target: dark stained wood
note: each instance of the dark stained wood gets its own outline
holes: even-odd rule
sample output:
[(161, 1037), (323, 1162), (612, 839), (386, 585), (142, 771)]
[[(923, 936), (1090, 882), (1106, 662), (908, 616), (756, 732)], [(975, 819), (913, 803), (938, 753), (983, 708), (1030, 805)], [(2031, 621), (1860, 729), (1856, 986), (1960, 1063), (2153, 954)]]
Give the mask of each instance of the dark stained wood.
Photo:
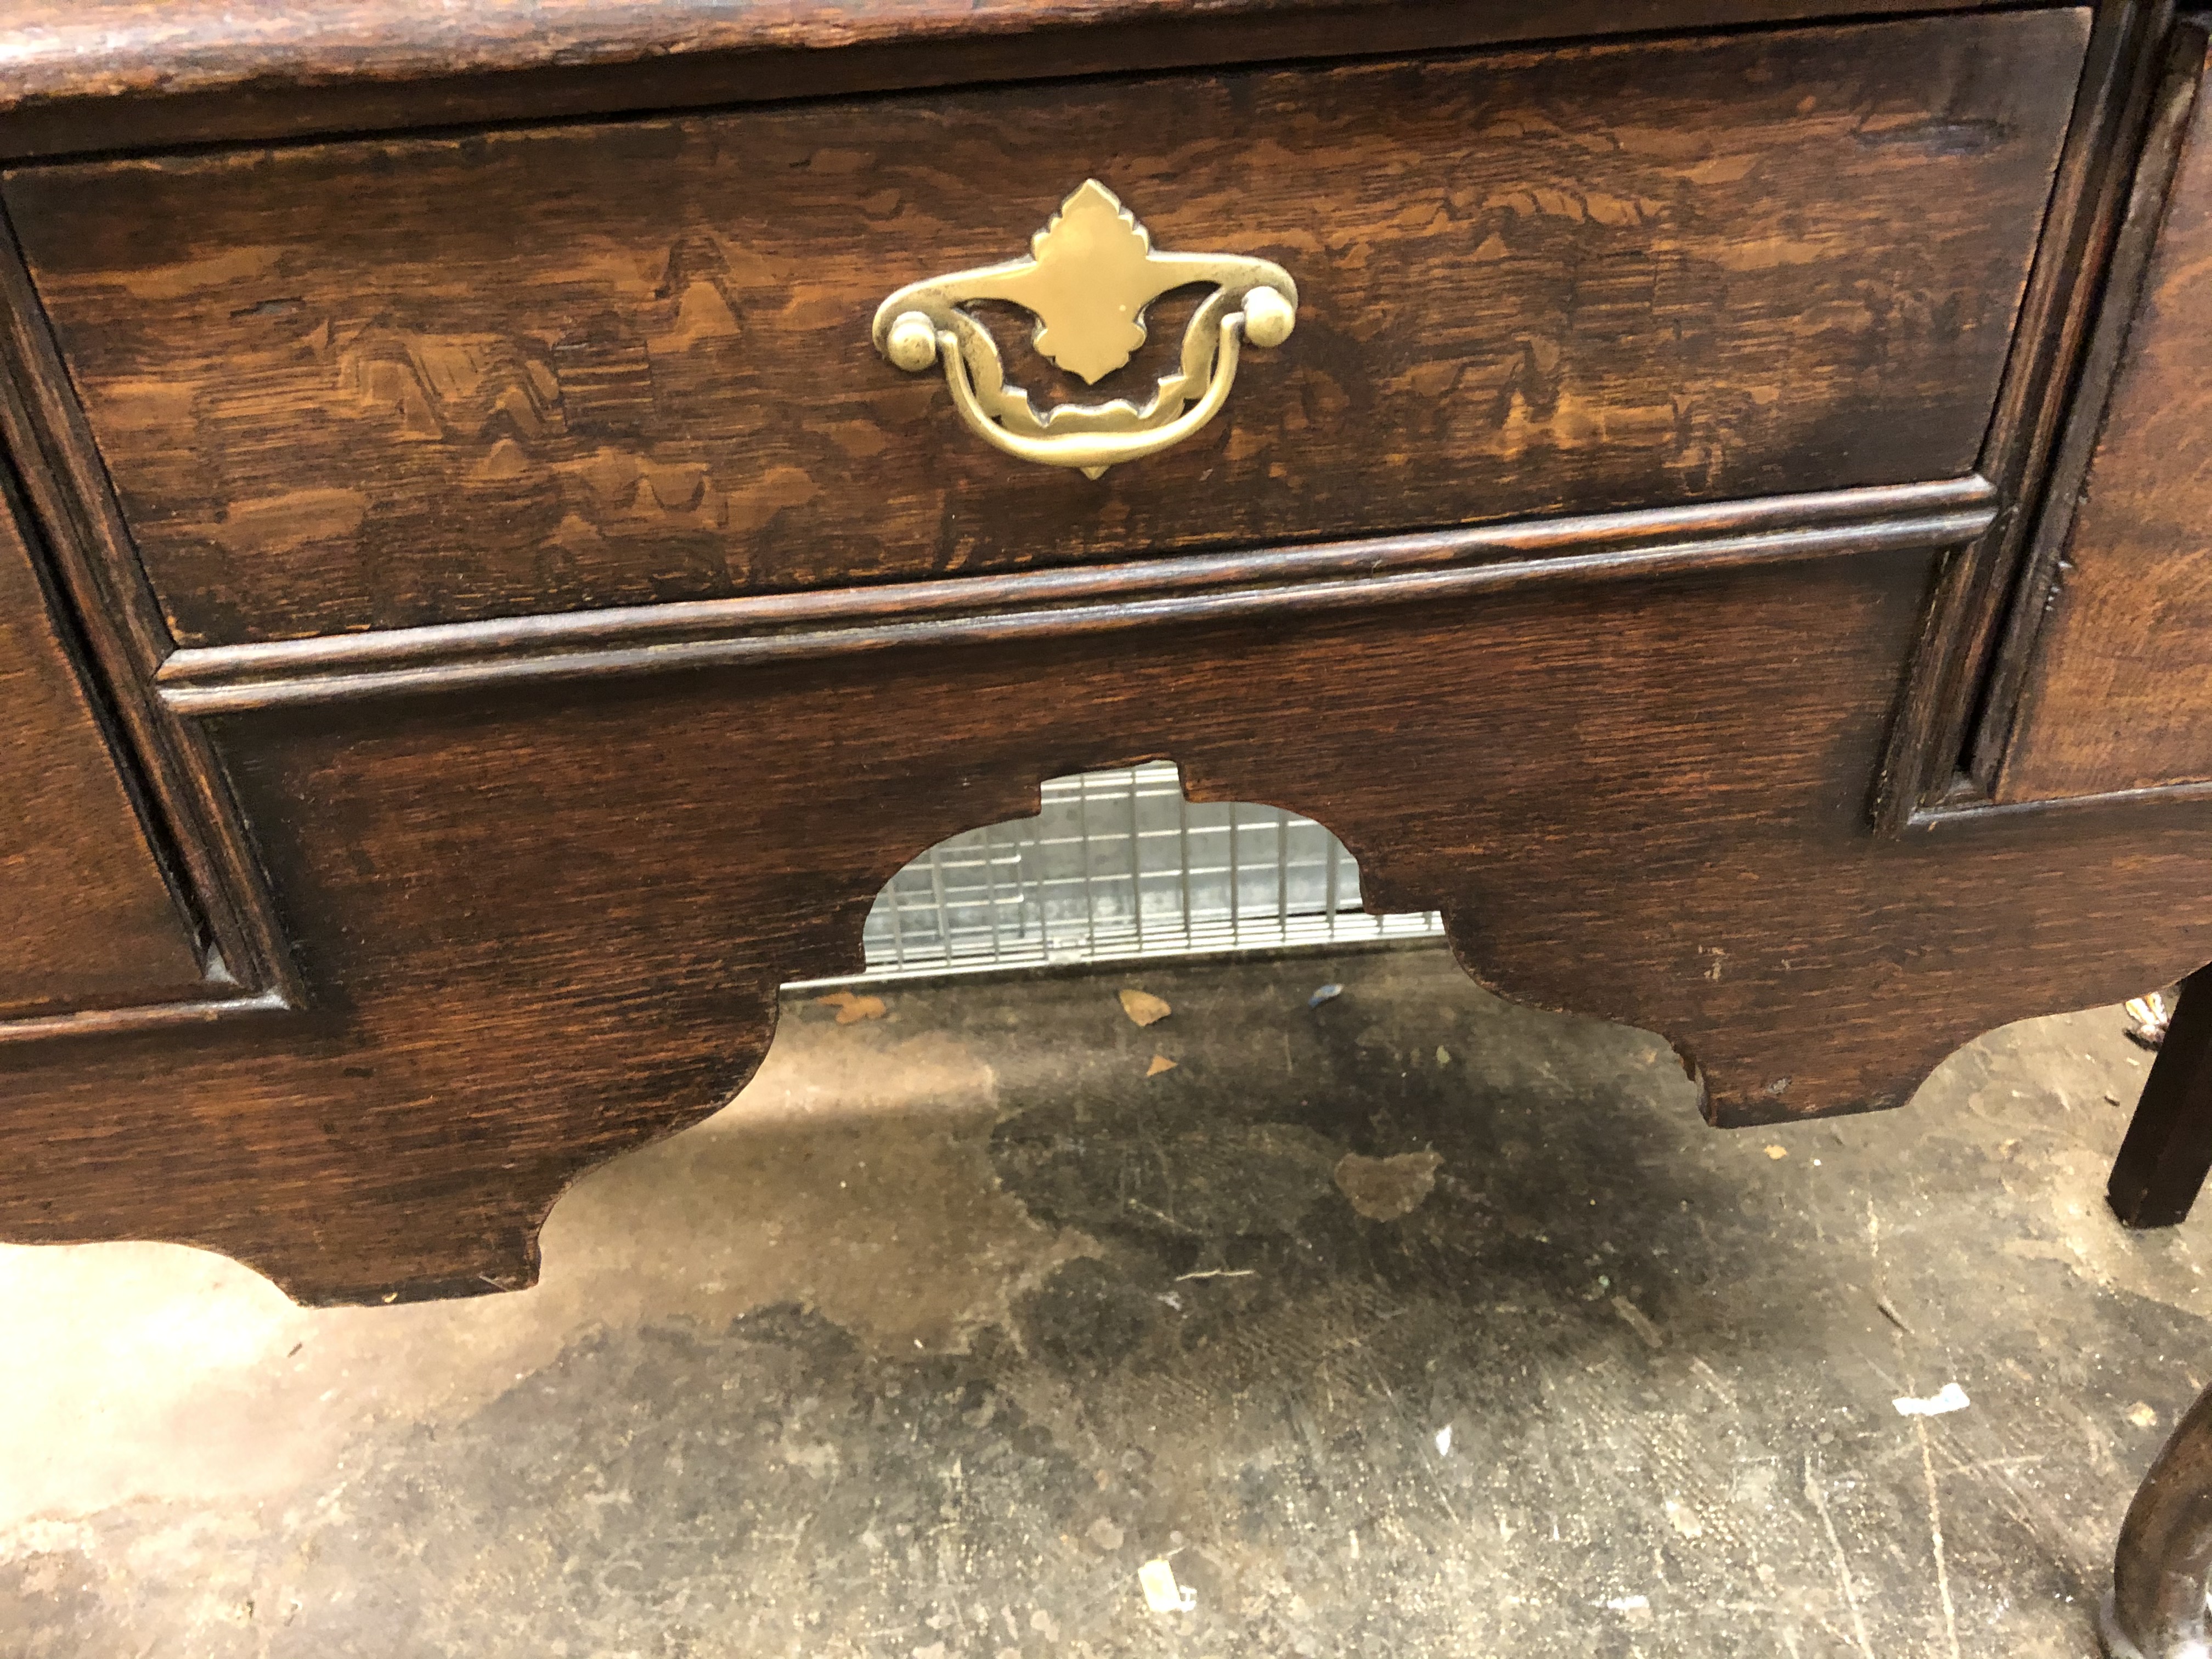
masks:
[(258, 992), (227, 983), (203, 986), (204, 995), (173, 1001), (132, 1003), (113, 1006), (82, 1006), (65, 1012), (13, 1017), (0, 1020), (0, 1045), (46, 1042), (58, 1038), (72, 1039), (209, 1024), (241, 1019), (257, 1021), (293, 1012), (297, 1005), (281, 991)]
[(2100, 1610), (2100, 1633), (2107, 1659), (2197, 1659), (2212, 1646), (2212, 1625), (2207, 1616), (2208, 1581), (2212, 1581), (2212, 1389), (2207, 1389), (2177, 1424), (2129, 1507), (2116, 1551), (2114, 1590)]
[[(1830, 0), (807, 0), (802, 4), (726, 3), (725, 0), (515, 0), (462, 7), (409, 0), (240, 4), (233, 0), (18, 0), (0, 21), (0, 46), (10, 74), (0, 88), (0, 155), (14, 157), (191, 143), (659, 109), (989, 81), (1430, 49), (1798, 21), (1844, 10)], [(1852, 15), (1992, 9), (1990, 0), (1855, 0)]]
[(161, 697), (169, 708), (197, 715), (435, 690), (678, 671), (702, 665), (1066, 636), (1241, 616), (1277, 617), (1408, 604), (1525, 586), (1656, 577), (1967, 544), (1988, 526), (1993, 491), (1979, 478), (1948, 483), (1536, 525), (1020, 575), (619, 609), (179, 651), (158, 672)]
[(2108, 1200), (2116, 1215), (2130, 1228), (2173, 1226), (2186, 1218), (2212, 1166), (2212, 969), (2203, 969), (2184, 983), (2180, 1001), (2130, 1122), (2108, 1185)]
[[(25, 496), (26, 525), (38, 525), (58, 592), (58, 614), (68, 614), (82, 643), (82, 661), (100, 688), (127, 775), (143, 792), (143, 823), (200, 938), (210, 979), (204, 993), (222, 1017), (267, 1000), (292, 1000), (300, 990), (263, 877), (204, 734), (161, 711), (152, 695), (155, 669), (173, 646), (113, 501), (100, 463), (60, 367), (11, 236), (0, 222), (0, 447), (12, 459)], [(140, 1008), (68, 1016), (76, 1024), (162, 1024), (188, 1016), (175, 1004), (149, 1004)], [(34, 1020), (0, 1024), (0, 1042), (46, 1026)]]
[(2006, 479), (2014, 506), (2000, 518), (2006, 556), (1992, 560), (1983, 596), (1960, 634), (1959, 694), (1953, 697), (1945, 755), (1963, 754), (1962, 780), (1974, 795), (1986, 800), (1992, 790), (2097, 427), (2095, 417), (2108, 394), (2203, 58), (2203, 29), (2195, 22), (2176, 22), (2170, 0), (2132, 0), (2101, 9), (2070, 149), (2084, 151), (2085, 188), (2070, 203), (2064, 185), (2072, 155), (2061, 164), (2061, 189), (2039, 261), (2060, 264), (2067, 301), (2051, 325), (2039, 329), (2024, 317), (2020, 350), (2038, 333), (2045, 337), (2049, 372), (2019, 422), (2020, 471)]
[(0, 1024), (13, 1016), (176, 994), (198, 987), (203, 975), (192, 933), (149, 845), (34, 568), (9, 480), (0, 472)]
[[(2037, 11), (1415, 63), (970, 94), (629, 124), (35, 169), (9, 175), (6, 195), (131, 527), (180, 641), (197, 646), (971, 572), (1246, 544), (1956, 477), (1971, 471), (1990, 416), (2084, 45), (2085, 12)], [(1169, 247), (1234, 249), (1279, 258), (1303, 285), (1300, 331), (1280, 352), (1251, 356), (1224, 416), (1178, 449), (1091, 481), (998, 456), (962, 428), (940, 384), (890, 370), (866, 339), (872, 306), (906, 279), (1016, 254), (1067, 188), (1099, 172)]]
[(2069, 409), (2069, 392), (2097, 313), (2101, 276), (2126, 204), (2132, 163), (2152, 110), (2153, 93), (2172, 23), (2171, 0), (2111, 0), (2097, 7), (2085, 66), (2010, 361), (1978, 465), (1998, 488), (2002, 506), (1992, 531), (1948, 568), (1933, 604), (1906, 702), (1878, 787), (1877, 817), (1887, 830), (1901, 830), (1916, 810), (1935, 802), (1985, 798), (1993, 768), (1981, 754), (1967, 755), (1993, 683), (2005, 687), (2012, 658), (1997, 645), (2021, 581), (2035, 511)]
[[(1935, 0), (21, 0), (0, 12), (0, 188), (43, 291), (0, 228), (0, 1237), (33, 1242), (160, 1237), (229, 1252), (311, 1302), (380, 1302), (527, 1285), (545, 1212), (579, 1172), (712, 1111), (749, 1079), (773, 1036), (778, 984), (857, 968), (862, 916), (892, 872), (945, 836), (1034, 812), (1042, 777), (1168, 756), (1194, 798), (1291, 806), (1344, 836), (1376, 909), (1437, 909), (1468, 971), (1507, 995), (1646, 1026), (1673, 1042), (1723, 1126), (1899, 1105), (1951, 1048), (1993, 1025), (2193, 975), (2110, 1188), (2131, 1225), (2179, 1221), (2212, 1158), (2212, 147), (2188, 121), (2204, 39), (2159, 0), (2069, 9)], [(1297, 274), (1305, 309), (1288, 349), (1249, 358), (1227, 414), (1187, 447), (1090, 483), (994, 455), (867, 344), (876, 300), (909, 278), (1014, 254), (1067, 188), (1097, 173), (1171, 246), (1267, 254)], [(2212, 1393), (2181, 1424), (2129, 1513), (2104, 1632), (2112, 1659), (2199, 1655), (2212, 1558)], [(807, 106), (823, 94), (964, 89)]]
[[(2203, 275), (2212, 255), (2212, 111), (2199, 94), (2185, 128), (2187, 98), (2175, 100), (2179, 145), (2160, 216), (2155, 168), (2138, 204), (2137, 224), (2158, 232), (2065, 538), (2063, 558), (2036, 639), (1995, 794), (2003, 802), (2100, 793), (2212, 780), (2212, 549), (2204, 530), (2212, 520), (2212, 292)], [(2203, 38), (2194, 31), (2188, 47), (2201, 71)]]
[(1898, 841), (1875, 837), (1864, 804), (1933, 575), (1933, 554), (1899, 552), (1643, 581), (1546, 585), (1336, 616), (1270, 617), (1109, 634), (290, 709), (221, 719), (215, 732), (285, 905), (314, 999), (313, 1010), (248, 1024), (0, 1048), (11, 1150), (0, 1169), (0, 1232), (17, 1240), (171, 1237), (237, 1255), (309, 1300), (459, 1293), (528, 1282), (543, 1213), (578, 1170), (713, 1110), (746, 1079), (770, 1037), (778, 982), (857, 968), (862, 915), (898, 866), (953, 832), (1034, 812), (1041, 778), (1158, 755), (1177, 759), (1194, 798), (1273, 802), (1313, 815), (1346, 837), (1378, 909), (1441, 908), (1468, 970), (1505, 994), (1660, 1030), (1698, 1063), (1714, 1118), (1734, 1124), (1898, 1103), (1952, 1047), (2013, 1018), (2111, 1000), (2212, 960), (2202, 894), (2212, 891), (2212, 802), (2079, 813), (2063, 837), (2002, 813)]

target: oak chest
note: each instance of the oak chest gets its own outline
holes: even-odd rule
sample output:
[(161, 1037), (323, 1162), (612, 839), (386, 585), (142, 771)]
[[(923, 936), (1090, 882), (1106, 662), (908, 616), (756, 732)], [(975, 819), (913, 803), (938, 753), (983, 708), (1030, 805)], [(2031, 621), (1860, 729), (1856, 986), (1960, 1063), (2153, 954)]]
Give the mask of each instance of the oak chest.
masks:
[[(1467, 969), (1504, 994), (1664, 1033), (1724, 1125), (1895, 1105), (1959, 1042), (2010, 1018), (2118, 999), (2212, 960), (2212, 170), (2202, 28), (2162, 6), (1651, 0), (1640, 7), (1279, 0), (428, 7), (380, 0), (319, 9), (25, 0), (0, 12), (0, 774), (15, 809), (0, 817), (0, 1234), (23, 1242), (154, 1236), (224, 1250), (318, 1302), (471, 1293), (529, 1284), (545, 1212), (578, 1171), (720, 1106), (767, 1048), (779, 984), (856, 966), (861, 915), (894, 870), (945, 836), (1030, 811), (1047, 775), (1172, 757), (1192, 797), (1296, 807), (1358, 854), (1376, 908), (1437, 909)], [(2113, 1192), (2133, 1221), (2178, 1219), (2212, 1158), (2212, 1083), (2188, 1056), (2161, 1065)]]

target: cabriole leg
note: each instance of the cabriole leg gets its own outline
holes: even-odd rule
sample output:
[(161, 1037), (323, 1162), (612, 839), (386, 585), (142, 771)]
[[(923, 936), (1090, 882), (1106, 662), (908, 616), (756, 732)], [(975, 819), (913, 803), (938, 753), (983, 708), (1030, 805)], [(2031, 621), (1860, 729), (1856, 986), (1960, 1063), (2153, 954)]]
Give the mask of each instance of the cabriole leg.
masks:
[(2212, 1574), (2212, 1389), (2193, 1404), (2171, 1435), (2140, 1487), (2124, 1521), (2116, 1553), (2113, 1591), (2100, 1612), (2100, 1630), (2108, 1659), (2208, 1659), (2212, 1650), (2206, 1615), (2206, 1582)]

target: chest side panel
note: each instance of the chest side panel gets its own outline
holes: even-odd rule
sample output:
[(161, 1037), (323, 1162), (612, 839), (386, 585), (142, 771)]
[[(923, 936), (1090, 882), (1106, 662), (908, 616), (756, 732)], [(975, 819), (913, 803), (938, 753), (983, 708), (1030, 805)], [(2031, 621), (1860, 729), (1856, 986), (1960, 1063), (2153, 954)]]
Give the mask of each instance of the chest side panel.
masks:
[(111, 1005), (197, 987), (202, 974), (187, 922), (162, 874), (43, 592), (11, 496), (0, 489), (0, 794), (7, 804), (0, 814), (0, 1015)]
[[(1998, 791), (2001, 799), (2020, 801), (2212, 781), (2212, 129), (2201, 85), (2185, 126), (2142, 284), (2027, 676)], [(2202, 74), (2202, 36), (2184, 45)]]

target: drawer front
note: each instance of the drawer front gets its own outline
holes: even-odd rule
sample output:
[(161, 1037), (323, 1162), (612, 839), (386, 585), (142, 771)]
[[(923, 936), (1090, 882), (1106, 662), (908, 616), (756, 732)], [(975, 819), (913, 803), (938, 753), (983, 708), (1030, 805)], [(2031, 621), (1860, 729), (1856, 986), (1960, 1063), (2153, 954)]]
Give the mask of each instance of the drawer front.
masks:
[(0, 1020), (179, 995), (198, 988), (203, 976), (190, 928), (161, 872), (47, 604), (3, 477), (0, 477)]
[[(2212, 781), (2212, 103), (2203, 89), (2205, 34), (2194, 26), (2183, 30), (2167, 90), (2167, 123), (2144, 165), (2128, 228), (2140, 236), (2155, 231), (2134, 314), (2106, 325), (2126, 328), (2118, 369), (2075, 507), (2063, 561), (2030, 661), (1996, 793), (2005, 801), (2065, 798)], [(2132, 298), (2126, 273), (2115, 270), (2115, 304)]]
[[(143, 555), (181, 642), (207, 644), (1155, 555), (1215, 546), (1954, 477), (1971, 470), (1990, 412), (2084, 50), (2086, 12), (2055, 9), (1510, 54), (1008, 89), (616, 124), (27, 169), (7, 179), (5, 197)], [(995, 453), (961, 425), (943, 379), (899, 374), (870, 340), (874, 307), (905, 283), (1017, 257), (1065, 195), (1091, 177), (1114, 191), (1166, 250), (1231, 252), (1277, 261), (1300, 289), (1297, 331), (1279, 351), (1248, 354), (1225, 411), (1177, 447), (1091, 478)], [(1174, 357), (1172, 295), (1135, 362), (1096, 389), (1140, 396)], [(1015, 380), (1068, 386), (1012, 325), (998, 330)]]

